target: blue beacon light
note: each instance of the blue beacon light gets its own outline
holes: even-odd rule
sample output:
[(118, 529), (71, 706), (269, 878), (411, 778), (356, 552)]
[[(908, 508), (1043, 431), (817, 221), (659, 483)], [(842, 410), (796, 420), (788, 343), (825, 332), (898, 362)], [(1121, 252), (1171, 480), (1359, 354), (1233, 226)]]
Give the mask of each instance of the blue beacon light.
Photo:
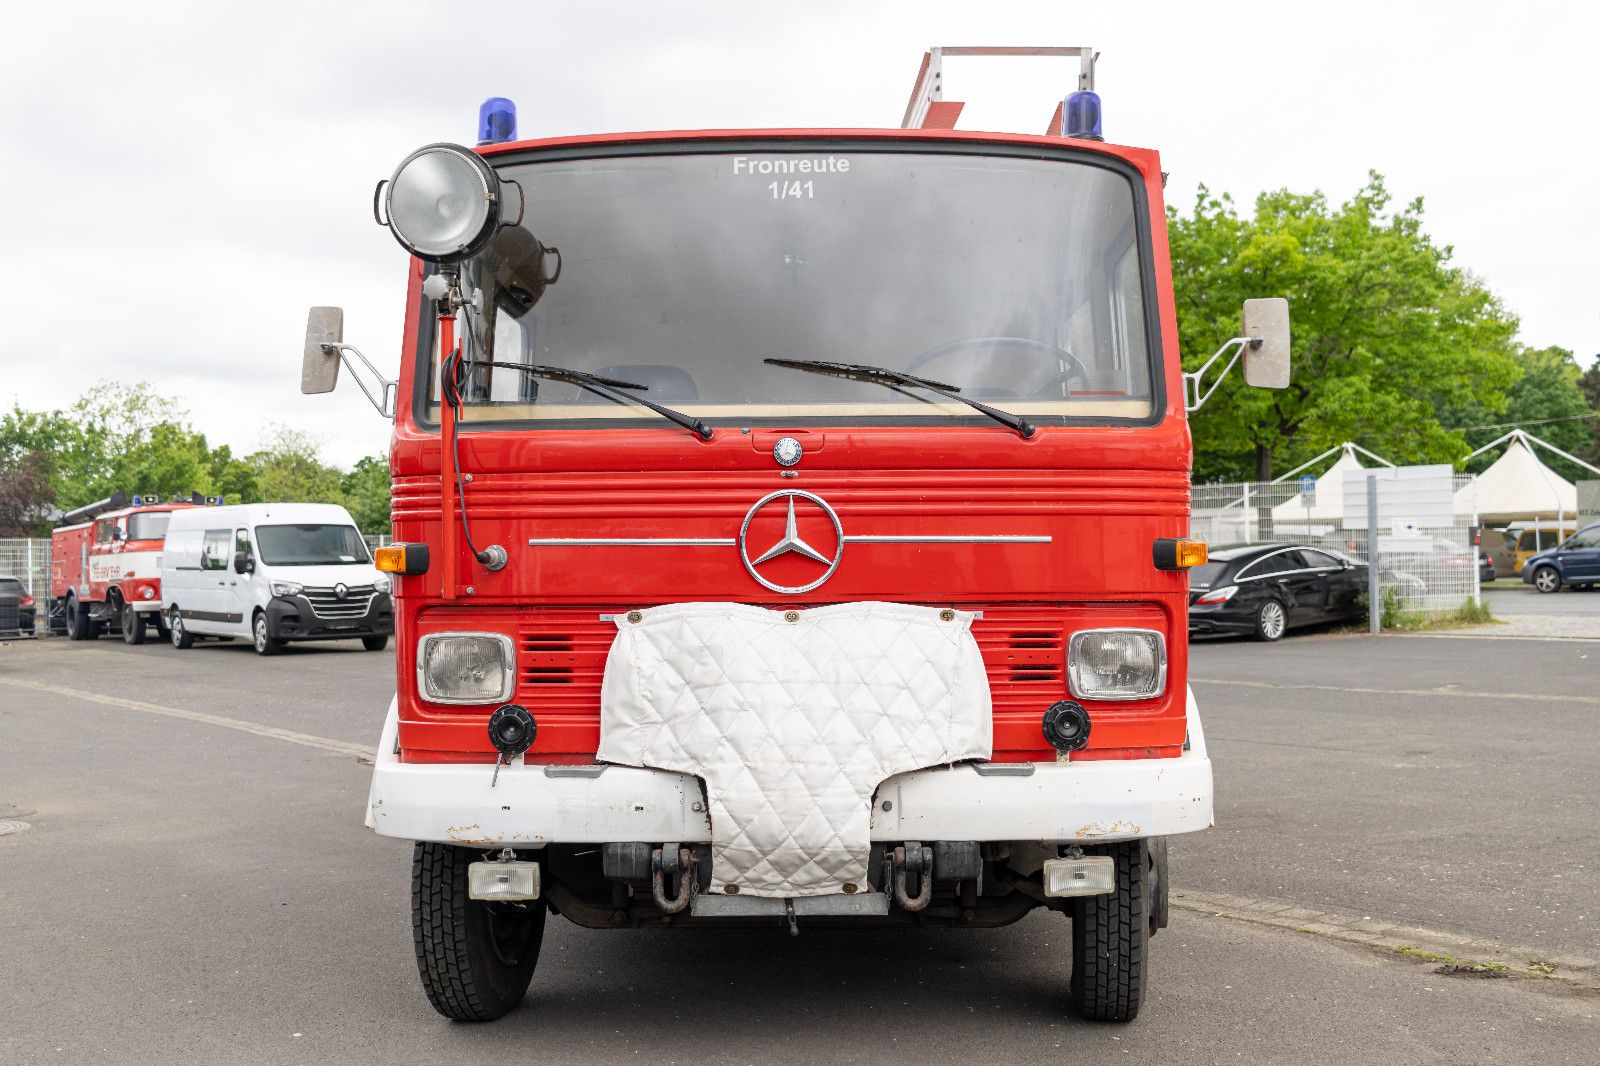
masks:
[(513, 141), (517, 138), (517, 126), (516, 105), (510, 99), (499, 97), (486, 99), (480, 107), (479, 122), (478, 145), (482, 146)]
[(1085, 90), (1075, 92), (1066, 98), (1063, 105), (1063, 129), (1065, 137), (1098, 141), (1103, 141), (1102, 130), (1101, 101), (1097, 93)]

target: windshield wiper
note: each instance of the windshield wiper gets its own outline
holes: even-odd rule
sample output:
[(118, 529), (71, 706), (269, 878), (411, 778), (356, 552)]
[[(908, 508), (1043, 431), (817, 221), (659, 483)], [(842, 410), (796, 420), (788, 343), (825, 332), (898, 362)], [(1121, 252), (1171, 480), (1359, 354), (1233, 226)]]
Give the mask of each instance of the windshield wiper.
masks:
[(647, 390), (648, 386), (593, 374), (583, 371), (551, 366), (480, 360), (463, 360), (463, 369), (483, 366), (515, 370), (533, 377), (575, 384), (581, 388), (612, 400), (630, 403), (646, 408), (708, 440), (713, 437), (713, 430), (706, 422), (623, 390)]
[(762, 361), (767, 364), (821, 374), (874, 383), (897, 389), (908, 386), (925, 389), (962, 403), (1019, 433), (1022, 438), (1031, 439), (1036, 432), (1036, 427), (1024, 418), (990, 406), (960, 394), (959, 387), (882, 367), (815, 360), (798, 360), (767, 358)]

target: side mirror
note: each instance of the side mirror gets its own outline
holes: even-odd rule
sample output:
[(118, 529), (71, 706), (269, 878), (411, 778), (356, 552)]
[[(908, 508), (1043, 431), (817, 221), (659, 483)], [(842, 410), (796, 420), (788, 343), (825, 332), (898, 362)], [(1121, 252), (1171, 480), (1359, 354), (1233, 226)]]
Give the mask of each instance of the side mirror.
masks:
[(341, 359), (338, 349), (325, 350), (323, 346), (342, 344), (343, 309), (336, 307), (314, 307), (310, 309), (304, 347), (301, 388), (304, 395), (331, 393), (336, 386)]
[(253, 572), (255, 568), (253, 558), (247, 553), (241, 551), (234, 554), (233, 561), (233, 568), (236, 574), (242, 575)]
[(1242, 334), (1247, 340), (1243, 353), (1243, 373), (1247, 385), (1260, 388), (1280, 389), (1287, 387), (1290, 381), (1290, 324), (1288, 302), (1285, 298), (1262, 298), (1246, 300), (1243, 305)]

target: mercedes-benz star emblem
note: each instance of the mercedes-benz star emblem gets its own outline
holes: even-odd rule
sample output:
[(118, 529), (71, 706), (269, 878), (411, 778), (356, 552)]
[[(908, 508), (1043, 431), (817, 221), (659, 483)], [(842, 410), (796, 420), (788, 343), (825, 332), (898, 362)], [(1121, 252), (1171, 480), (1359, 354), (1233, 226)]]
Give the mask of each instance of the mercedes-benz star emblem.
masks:
[[(738, 544), (742, 560), (751, 576), (767, 589), (780, 593), (797, 594), (813, 590), (830, 578), (842, 558), (844, 538), (840, 521), (836, 512), (820, 496), (800, 490), (781, 490), (763, 497), (748, 512), (740, 529)], [(807, 584), (795, 586), (786, 586), (767, 579), (757, 569), (760, 565), (789, 554), (795, 554), (826, 567), (822, 574)], [(781, 501), (786, 503), (785, 527), (781, 539), (753, 559), (747, 539), (752, 521), (766, 508)], [(800, 536), (796, 501), (820, 509), (832, 525), (834, 544), (831, 556), (813, 546)]]
[(334, 586), (334, 594), (336, 599), (342, 601), (348, 598), (348, 588), (344, 583), (339, 583)]
[(796, 466), (800, 461), (803, 455), (803, 446), (796, 438), (789, 436), (781, 437), (774, 445), (773, 450), (774, 458), (779, 465), (786, 468)]

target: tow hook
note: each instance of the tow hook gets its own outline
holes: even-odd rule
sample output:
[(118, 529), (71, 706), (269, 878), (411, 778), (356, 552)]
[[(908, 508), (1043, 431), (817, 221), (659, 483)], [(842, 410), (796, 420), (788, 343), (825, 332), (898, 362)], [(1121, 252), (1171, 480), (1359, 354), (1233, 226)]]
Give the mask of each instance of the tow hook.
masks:
[[(914, 912), (924, 910), (931, 903), (933, 883), (933, 868), (932, 849), (914, 841), (908, 841), (904, 846), (896, 847), (886, 860), (886, 864), (891, 867), (894, 900), (905, 910)], [(916, 896), (910, 896), (907, 891), (907, 874), (916, 876), (919, 891)]]
[[(651, 888), (654, 901), (665, 914), (677, 914), (689, 907), (696, 877), (694, 858), (689, 848), (670, 843), (663, 848), (653, 848), (651, 859)], [(678, 879), (678, 891), (676, 897), (670, 898), (666, 895), (664, 851), (669, 851), (676, 856), (674, 861)]]

